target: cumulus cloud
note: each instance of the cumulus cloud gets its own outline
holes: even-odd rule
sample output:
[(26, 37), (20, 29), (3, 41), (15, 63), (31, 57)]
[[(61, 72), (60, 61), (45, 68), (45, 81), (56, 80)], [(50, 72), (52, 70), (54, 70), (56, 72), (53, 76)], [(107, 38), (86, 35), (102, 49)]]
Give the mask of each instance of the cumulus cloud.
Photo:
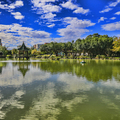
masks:
[(42, 11), (43, 9), (44, 13), (55, 12), (60, 12), (61, 8), (59, 6), (50, 4), (49, 4), (42, 6)]
[(114, 14), (116, 15), (120, 15), (120, 11), (119, 11)]
[(12, 14), (12, 16), (13, 14), (15, 19), (19, 19), (20, 20), (24, 18), (23, 14), (22, 16), (20, 12), (13, 12), (15, 8), (18, 8), (24, 6), (23, 1), (19, 0), (15, 1), (15, 2), (8, 5), (9, 4), (2, 4), (2, 2), (0, 2), (0, 8), (6, 10)]
[[(48, 24), (52, 24), (52, 25), (54, 24), (50, 22), (54, 22), (55, 16), (56, 18), (56, 13), (60, 12), (62, 9), (60, 6), (53, 4), (53, 3), (58, 0), (31, 0), (31, 1), (33, 5), (32, 7), (34, 11), (35, 9), (36, 13), (36, 14), (40, 14), (41, 15), (40, 19), (42, 19), (46, 21), (46, 20), (50, 23)], [(52, 26), (47, 26), (50, 27), (54, 27)]]
[(20, 20), (24, 18), (24, 16), (19, 12), (11, 12), (12, 16), (13, 14), (15, 19), (19, 19)]
[(83, 9), (82, 7), (78, 7), (75, 11), (72, 12), (74, 13), (78, 13), (85, 14), (89, 12), (91, 10), (87, 9)]
[(106, 8), (99, 12), (102, 13), (108, 12), (113, 9), (113, 7), (116, 7), (120, 2), (120, 0), (116, 0), (115, 2), (110, 2), (108, 6), (106, 6), (104, 7)]
[(48, 25), (49, 28), (51, 28), (55, 26), (54, 22), (53, 24)]
[(106, 19), (108, 19), (104, 17), (100, 17), (100, 20), (99, 18), (98, 23), (105, 20)]
[(87, 9), (82, 9), (84, 8), (80, 7), (79, 6), (72, 3), (71, 0), (67, 1), (66, 3), (62, 3), (61, 6), (67, 9), (75, 10), (72, 12), (74, 13), (78, 13), (85, 14), (89, 12), (91, 10)]
[(23, 25), (18, 24), (4, 25), (0, 24), (0, 34), (2, 41), (3, 45), (5, 45), (9, 46), (11, 44), (15, 46), (17, 46), (17, 45), (22, 43), (22, 41), (25, 41), (28, 45), (28, 42), (30, 47), (30, 44), (33, 45), (39, 42), (43, 43), (46, 42), (50, 41), (50, 33), (44, 31), (34, 30), (32, 28), (26, 27), (21, 26)]
[(117, 17), (113, 17), (109, 19), (114, 20), (117, 19), (115, 18)]
[(46, 13), (48, 14), (44, 14), (40, 17), (43, 19), (52, 19), (57, 15), (52, 13)]
[(82, 20), (75, 17), (67, 17), (63, 19), (63, 23), (68, 26), (66, 28), (58, 29), (57, 31), (61, 37), (62, 36), (63, 36), (67, 39), (76, 39), (86, 32), (89, 32), (89, 30), (85, 29), (86, 27), (93, 26), (96, 24), (94, 23), (93, 23), (89, 20)]
[(73, 10), (78, 8), (78, 6), (72, 3), (71, 0), (67, 1), (66, 3), (62, 3), (61, 6), (65, 8)]
[(108, 11), (112, 10), (112, 8), (108, 8), (110, 7), (106, 8), (103, 10), (99, 12), (101, 13), (110, 12)]
[(111, 7), (114, 7), (118, 5), (120, 2), (120, 0), (115, 1), (117, 2), (113, 2), (109, 3), (110, 8)]
[(79, 28), (84, 28), (95, 25), (95, 23), (93, 23), (89, 20), (82, 20), (75, 17), (67, 17), (63, 19), (63, 22), (69, 25), (69, 27), (74, 28), (72, 27)]
[(108, 31), (120, 30), (120, 20), (119, 22), (111, 23), (103, 25), (102, 24), (102, 29)]
[(55, 12), (56, 13), (61, 11), (61, 7), (53, 4), (48, 2), (55, 2), (55, 0), (33, 0), (31, 1), (33, 5), (33, 10), (37, 10), (37, 14), (51, 13)]
[(1, 9), (12, 10), (18, 7), (22, 7), (24, 5), (23, 2), (24, 1), (18, 0), (16, 2), (9, 4), (11, 5), (6, 4), (2, 4), (2, 2), (0, 2), (0, 7)]

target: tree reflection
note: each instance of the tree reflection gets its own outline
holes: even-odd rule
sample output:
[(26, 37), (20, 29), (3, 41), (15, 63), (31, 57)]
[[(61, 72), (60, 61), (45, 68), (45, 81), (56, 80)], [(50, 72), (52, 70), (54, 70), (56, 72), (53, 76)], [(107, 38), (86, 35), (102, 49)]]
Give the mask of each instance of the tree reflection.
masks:
[[(120, 62), (115, 61), (113, 62), (114, 61), (98, 60), (87, 60), (85, 65), (81, 64), (80, 65), (80, 60), (62, 60), (60, 61), (55, 61), (43, 62), (39, 63), (40, 68), (45, 71), (51, 72), (53, 74), (59, 73), (63, 73), (66, 72), (74, 75), (75, 74), (79, 77), (86, 77), (87, 79), (87, 80), (96, 82), (100, 80), (104, 80), (105, 81), (109, 79), (113, 79), (111, 78), (113, 77), (117, 78), (120, 74), (119, 68), (120, 64)], [(119, 78), (118, 80), (120, 80)]]
[(2, 74), (2, 68), (5, 67), (6, 67), (7, 63), (3, 62), (0, 62), (0, 74)]
[(13, 64), (12, 62), (13, 66), (18, 66), (18, 68), (19, 66), (18, 71), (20, 71), (22, 74), (24, 78), (27, 72), (28, 70), (29, 72), (29, 65), (32, 63), (28, 62), (13, 62)]

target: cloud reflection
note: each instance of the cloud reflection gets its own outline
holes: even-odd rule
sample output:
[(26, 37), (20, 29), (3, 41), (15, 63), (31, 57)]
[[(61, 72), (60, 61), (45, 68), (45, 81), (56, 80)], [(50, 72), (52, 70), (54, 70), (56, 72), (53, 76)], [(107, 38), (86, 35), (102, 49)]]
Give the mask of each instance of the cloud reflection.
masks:
[(16, 91), (9, 99), (4, 99), (3, 94), (2, 97), (0, 104), (0, 119), (4, 119), (8, 111), (9, 112), (12, 108), (23, 109), (24, 107), (24, 103), (21, 101), (20, 100), (25, 93), (23, 90), (18, 90), (20, 91)]
[(29, 66), (30, 69), (26, 74), (24, 78), (23, 76), (18, 70), (18, 66), (14, 66), (13, 68), (12, 63), (8, 63), (7, 67), (5, 68), (3, 68), (2, 73), (2, 75), (0, 77), (0, 86), (12, 86), (17, 87), (24, 84), (28, 84), (34, 81), (38, 81), (43, 80), (43, 81), (50, 77), (50, 73), (48, 73), (44, 72), (39, 69), (32, 66)]
[(57, 115), (61, 114), (60, 113), (60, 109), (56, 108), (56, 105), (61, 101), (57, 98), (55, 98), (56, 93), (55, 92), (54, 85), (55, 87), (54, 83), (49, 82), (46, 86), (42, 91), (42, 96), (41, 94), (36, 98), (38, 99), (34, 99), (33, 104), (29, 111), (27, 113), (21, 120), (40, 120), (38, 119), (45, 120), (57, 120)]
[(78, 91), (82, 92), (89, 91), (94, 87), (94, 84), (92, 82), (88, 82), (85, 78), (81, 77), (78, 77), (74, 75), (73, 77), (71, 74), (64, 74), (64, 73), (60, 75), (57, 80), (60, 82), (64, 82), (66, 84), (63, 89), (64, 89), (64, 92), (69, 93), (77, 93)]

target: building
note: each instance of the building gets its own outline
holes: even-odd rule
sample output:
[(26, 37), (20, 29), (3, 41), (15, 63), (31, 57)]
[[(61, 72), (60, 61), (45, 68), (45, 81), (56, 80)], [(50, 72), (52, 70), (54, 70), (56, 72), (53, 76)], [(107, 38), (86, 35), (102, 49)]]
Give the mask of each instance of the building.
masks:
[(1, 38), (0, 40), (0, 44), (2, 47)]
[(39, 49), (41, 45), (44, 45), (42, 44), (36, 44), (35, 43), (34, 48), (38, 50)]

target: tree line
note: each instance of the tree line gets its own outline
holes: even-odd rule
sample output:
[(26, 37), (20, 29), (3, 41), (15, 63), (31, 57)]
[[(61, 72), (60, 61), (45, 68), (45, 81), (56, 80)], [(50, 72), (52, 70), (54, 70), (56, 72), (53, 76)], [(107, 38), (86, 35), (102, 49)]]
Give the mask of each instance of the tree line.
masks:
[[(33, 55), (48, 54), (53, 54), (58, 55), (58, 53), (63, 52), (65, 56), (67, 56), (69, 52), (70, 53), (74, 55), (76, 55), (78, 52), (80, 56), (82, 52), (84, 56), (87, 52), (87, 55), (91, 57), (95, 57), (97, 55), (114, 56), (120, 56), (120, 38), (114, 37), (110, 37), (107, 35), (100, 35), (97, 33), (96, 33), (92, 35), (89, 35), (85, 38), (84, 39), (80, 39), (80, 38), (75, 41), (74, 40), (67, 42), (58, 42), (60, 43), (54, 42), (49, 42), (51, 43), (41, 45), (39, 51), (38, 51), (32, 47), (29, 50), (29, 55)], [(11, 54), (16, 54), (18, 53), (17, 49), (7, 50), (8, 49), (4, 46), (0, 46), (0, 52), (1, 52), (5, 55)]]
[[(110, 37), (107, 35), (100, 35), (97, 33), (96, 33), (92, 35), (88, 35), (85, 39), (77, 39), (74, 43), (74, 39), (72, 42), (62, 43), (52, 42), (48, 44), (44, 44), (40, 47), (40, 51), (44, 52), (45, 53), (55, 53), (57, 55), (60, 51), (64, 52), (67, 57), (68, 52), (75, 53), (79, 53), (79, 54), (83, 53), (83, 56), (86, 52), (89, 56), (94, 57), (97, 55), (114, 56), (119, 56), (120, 54), (120, 39), (116, 37)], [(119, 45), (118, 44), (119, 42)], [(119, 50), (118, 48), (119, 47)]]

